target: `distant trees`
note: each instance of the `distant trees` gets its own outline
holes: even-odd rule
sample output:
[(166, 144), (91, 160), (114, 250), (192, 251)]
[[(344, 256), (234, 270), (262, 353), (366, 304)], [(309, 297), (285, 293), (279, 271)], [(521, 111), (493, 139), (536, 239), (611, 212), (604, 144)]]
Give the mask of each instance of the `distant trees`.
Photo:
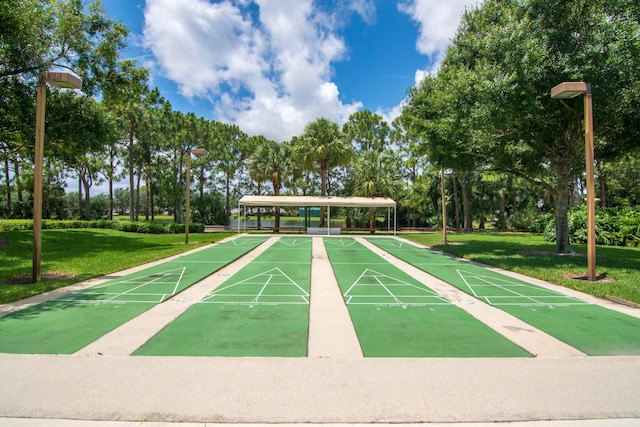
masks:
[[(444, 171), (449, 225), (467, 231), (493, 223), (494, 227), (534, 229), (532, 216), (553, 211), (558, 252), (571, 252), (567, 213), (571, 205), (580, 204), (585, 180), (582, 99), (550, 100), (549, 89), (562, 81), (581, 80), (591, 82), (594, 94), (598, 196), (602, 207), (640, 204), (639, 170), (640, 138), (640, 10), (635, 3), (622, 0), (488, 0), (466, 12), (438, 73), (430, 74), (409, 91), (401, 116), (389, 125), (380, 115), (367, 110), (356, 112), (342, 125), (322, 116), (308, 123), (303, 132), (286, 142), (269, 141), (262, 135), (248, 135), (237, 126), (173, 110), (157, 88), (150, 87), (149, 71), (119, 54), (126, 45), (127, 28), (106, 18), (99, 0), (85, 6), (78, 0), (25, 0), (0, 3), (0, 217), (31, 217), (36, 82), (39, 74), (54, 67), (71, 70), (84, 79), (82, 92), (50, 90), (48, 98), (45, 164), (45, 217), (93, 218), (103, 212), (104, 198), (90, 199), (97, 184), (108, 183), (108, 219), (112, 212), (151, 219), (159, 212), (171, 214), (176, 222), (183, 221), (187, 155), (192, 148), (203, 148), (207, 154), (193, 160), (194, 219), (229, 224), (238, 197), (248, 192), (282, 194), (387, 196), (400, 202), (399, 225), (415, 227), (440, 227), (441, 219), (440, 172)], [(351, 216), (373, 228), (378, 212), (361, 210)], [(74, 178), (74, 198), (64, 197), (64, 184)], [(126, 175), (128, 188), (113, 188)]]
[(584, 163), (582, 98), (561, 101), (550, 99), (549, 89), (562, 81), (583, 80), (592, 84), (596, 108), (597, 155), (599, 159), (610, 158), (627, 149), (638, 149), (637, 134), (640, 115), (637, 98), (627, 96), (640, 88), (640, 49), (638, 8), (625, 1), (548, 1), (544, 0), (506, 1), (489, 0), (465, 13), (457, 34), (437, 75), (428, 77), (411, 93), (405, 114), (412, 116), (414, 125), (425, 137), (425, 148), (432, 160), (457, 171), (491, 169), (520, 177), (544, 189), (554, 201), (557, 252), (571, 252), (567, 215), (573, 183), (581, 179)]

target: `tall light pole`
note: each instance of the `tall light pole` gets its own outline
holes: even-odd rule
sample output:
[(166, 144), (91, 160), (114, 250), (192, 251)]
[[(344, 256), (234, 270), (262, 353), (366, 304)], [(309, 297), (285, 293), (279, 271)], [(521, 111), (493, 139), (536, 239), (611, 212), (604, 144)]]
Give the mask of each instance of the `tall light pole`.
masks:
[(190, 207), (190, 182), (191, 160), (191, 155), (205, 155), (206, 151), (202, 149), (193, 148), (195, 149), (189, 149), (187, 159), (186, 184), (186, 201), (185, 224), (185, 244), (188, 244), (189, 238)]
[(42, 217), (43, 181), (43, 162), (45, 119), (46, 91), (46, 84), (49, 83), (57, 87), (64, 88), (77, 89), (81, 88), (82, 83), (81, 79), (67, 72), (45, 72), (40, 75), (37, 89), (36, 108), (35, 150), (34, 157), (34, 180), (33, 203), (33, 243), (32, 282), (39, 282), (41, 279), (41, 239)]
[(587, 216), (588, 224), (588, 280), (592, 281), (596, 280), (596, 246), (595, 223), (595, 195), (594, 172), (594, 149), (593, 118), (592, 99), (591, 84), (584, 82), (563, 82), (551, 89), (551, 97), (557, 99), (563, 99), (572, 98), (584, 94), (585, 139), (586, 165)]
[(443, 230), (443, 236), (444, 244), (447, 245), (447, 226), (446, 205), (445, 182), (445, 177), (444, 168), (441, 168), (441, 188), (442, 208)]

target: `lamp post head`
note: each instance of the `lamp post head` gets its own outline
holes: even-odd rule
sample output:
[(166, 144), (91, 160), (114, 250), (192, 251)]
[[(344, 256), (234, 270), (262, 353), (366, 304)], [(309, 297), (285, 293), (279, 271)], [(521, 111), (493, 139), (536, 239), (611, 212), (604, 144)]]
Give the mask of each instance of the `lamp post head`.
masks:
[(82, 80), (78, 77), (70, 73), (66, 72), (43, 72), (43, 78), (44, 82), (49, 83), (55, 86), (60, 88), (73, 89), (80, 89), (82, 86)]
[(584, 82), (564, 82), (559, 84), (551, 89), (551, 97), (555, 99), (562, 99), (573, 98), (581, 94), (589, 93), (590, 89), (588, 84)]
[(198, 156), (203, 155), (207, 155), (206, 150), (202, 149), (194, 148), (189, 150), (191, 154)]

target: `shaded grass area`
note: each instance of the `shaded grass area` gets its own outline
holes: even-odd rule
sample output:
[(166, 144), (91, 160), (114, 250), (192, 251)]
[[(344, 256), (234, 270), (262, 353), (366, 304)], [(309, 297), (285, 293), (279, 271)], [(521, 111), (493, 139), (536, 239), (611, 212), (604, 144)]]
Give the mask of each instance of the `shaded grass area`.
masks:
[(184, 245), (184, 234), (168, 235), (125, 233), (120, 231), (103, 229), (74, 229), (70, 230), (42, 230), (42, 259), (41, 268), (43, 280), (36, 284), (30, 283), (32, 264), (32, 243), (33, 235), (31, 231), (16, 231), (0, 233), (3, 242), (0, 248), (0, 303), (6, 303), (128, 268), (190, 250), (229, 237), (235, 233), (208, 233), (190, 234), (190, 244)]
[(575, 256), (554, 254), (555, 246), (554, 242), (547, 242), (543, 236), (523, 233), (482, 233), (448, 233), (448, 245), (443, 245), (442, 233), (402, 233), (401, 237), (468, 259), (523, 274), (600, 297), (612, 296), (640, 304), (640, 248), (601, 246), (597, 246), (597, 274), (601, 280), (592, 282), (574, 277), (585, 277), (587, 273), (586, 245), (574, 244)]

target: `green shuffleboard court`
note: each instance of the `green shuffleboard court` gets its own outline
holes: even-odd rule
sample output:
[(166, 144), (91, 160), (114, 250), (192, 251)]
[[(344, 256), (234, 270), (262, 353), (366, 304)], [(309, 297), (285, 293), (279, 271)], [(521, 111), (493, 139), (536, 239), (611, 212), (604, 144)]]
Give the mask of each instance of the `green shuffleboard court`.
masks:
[(529, 353), (496, 332), (415, 279), (372, 252), (352, 238), (324, 238), (325, 245), (345, 302), (350, 314), (364, 355), (368, 357), (529, 357)]
[(510, 277), (467, 262), (461, 261), (391, 238), (368, 239), (368, 241), (391, 254), (489, 304), (497, 307), (585, 353), (594, 356), (619, 355), (640, 355), (640, 319), (630, 316)]
[(54, 354), (72, 354), (119, 326), (178, 293), (253, 249), (265, 241), (267, 237), (242, 237), (215, 245), (211, 247), (104, 283), (0, 317), (0, 353)]
[(305, 357), (307, 353), (310, 284), (311, 276), (311, 239), (282, 237), (247, 266), (229, 278), (212, 292), (161, 331), (135, 352), (136, 355), (173, 356), (206, 356)]

